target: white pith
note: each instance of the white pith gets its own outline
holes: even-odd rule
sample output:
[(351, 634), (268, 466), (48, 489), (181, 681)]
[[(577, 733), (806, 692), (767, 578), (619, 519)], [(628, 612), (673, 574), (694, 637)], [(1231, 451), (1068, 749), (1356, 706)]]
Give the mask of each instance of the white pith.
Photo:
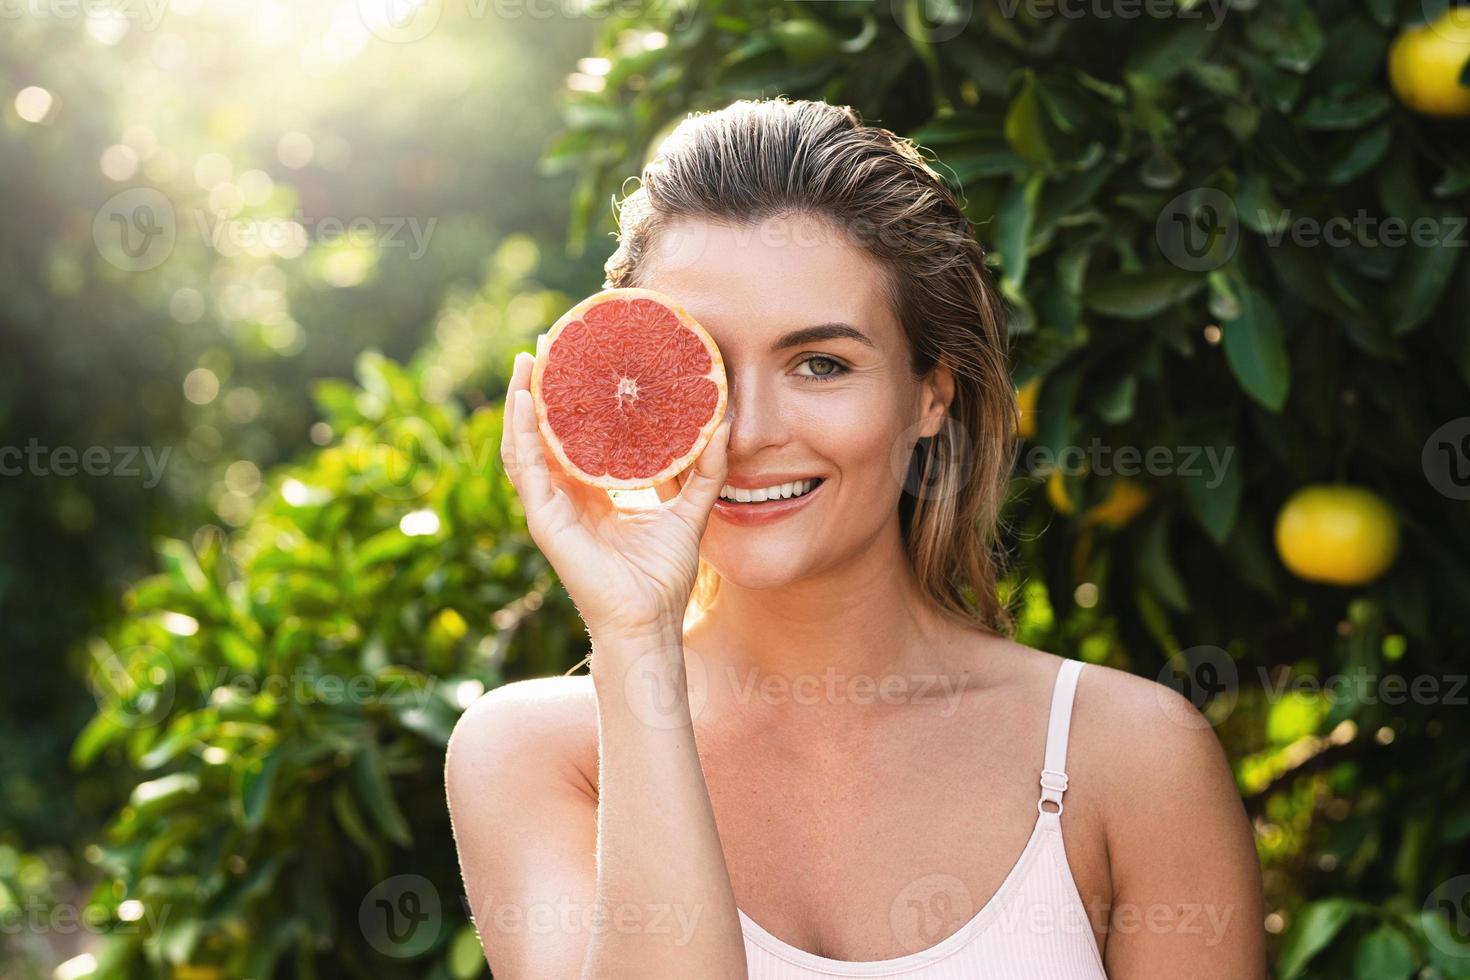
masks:
[(727, 484), (721, 489), (720, 498), (742, 503), (760, 502), (778, 499), (785, 499), (806, 494), (812, 490), (819, 481), (813, 478), (804, 480), (785, 483), (764, 488), (751, 489), (737, 488)]

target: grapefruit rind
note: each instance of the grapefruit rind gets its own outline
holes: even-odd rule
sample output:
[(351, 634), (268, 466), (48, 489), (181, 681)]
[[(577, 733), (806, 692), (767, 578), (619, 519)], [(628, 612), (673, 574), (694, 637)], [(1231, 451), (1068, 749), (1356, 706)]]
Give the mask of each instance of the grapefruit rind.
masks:
[[(545, 442), (567, 474), (583, 483), (606, 490), (633, 490), (651, 488), (678, 475), (694, 463), (724, 416), (728, 397), (728, 390), (723, 359), (712, 337), (682, 306), (666, 294), (645, 288), (620, 287), (603, 290), (584, 299), (564, 313), (547, 332), (534, 364), (530, 386), (539, 428)], [(550, 423), (548, 409), (542, 396), (542, 378), (557, 338), (566, 327), (581, 320), (589, 309), (610, 301), (627, 300), (649, 299), (662, 305), (675, 315), (683, 326), (695, 334), (705, 346), (711, 358), (711, 368), (706, 377), (717, 385), (718, 400), (709, 420), (702, 426), (688, 450), (651, 476), (625, 479), (606, 474), (590, 474), (571, 461)]]

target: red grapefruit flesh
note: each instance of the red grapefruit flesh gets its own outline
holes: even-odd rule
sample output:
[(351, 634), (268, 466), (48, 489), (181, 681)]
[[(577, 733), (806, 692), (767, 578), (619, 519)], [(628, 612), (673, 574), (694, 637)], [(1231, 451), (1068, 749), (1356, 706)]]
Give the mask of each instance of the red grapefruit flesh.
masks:
[(713, 339), (677, 302), (662, 293), (642, 288), (618, 288), (601, 291), (570, 308), (548, 331), (532, 372), (531, 389), (541, 433), (564, 469), (577, 480), (608, 490), (647, 489), (672, 478), (693, 464), (723, 417), (728, 397), (724, 362)]

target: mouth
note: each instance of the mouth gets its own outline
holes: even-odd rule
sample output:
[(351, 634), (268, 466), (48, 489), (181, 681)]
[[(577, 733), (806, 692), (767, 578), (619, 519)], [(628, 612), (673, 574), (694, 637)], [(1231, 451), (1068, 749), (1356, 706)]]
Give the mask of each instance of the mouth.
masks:
[[(825, 478), (813, 477), (776, 487), (750, 491), (726, 485), (714, 506), (714, 513), (729, 523), (748, 526), (781, 519), (805, 507), (820, 491), (826, 482)], [(755, 496), (765, 496), (769, 490), (774, 490), (776, 494), (757, 501)]]
[(820, 477), (813, 477), (766, 488), (754, 489), (737, 488), (727, 484), (722, 489), (719, 496), (721, 502), (742, 506), (758, 506), (765, 503), (771, 503), (800, 498), (811, 492), (825, 480)]

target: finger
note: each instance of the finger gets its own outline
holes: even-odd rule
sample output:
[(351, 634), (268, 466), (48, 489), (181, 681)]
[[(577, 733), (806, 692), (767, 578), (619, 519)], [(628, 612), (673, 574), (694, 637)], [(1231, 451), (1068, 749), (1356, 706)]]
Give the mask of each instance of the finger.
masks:
[(517, 478), (516, 486), (528, 515), (551, 499), (554, 490), (543, 444), (541, 440), (530, 392), (520, 388), (512, 397), (512, 424), (514, 444), (514, 459)]
[(678, 475), (656, 484), (654, 488), (659, 502), (663, 503), (677, 496), (681, 488), (681, 484)]
[(700, 455), (671, 506), (676, 511), (702, 529), (728, 475), (728, 444), (733, 415), (727, 412)]
[(515, 357), (502, 414), (502, 432), (500, 448), (501, 459), (508, 473), (515, 469), (514, 462), (514, 434), (513, 413), (515, 393), (519, 390), (529, 390), (529, 382), (534, 359), (528, 352), (518, 352)]

